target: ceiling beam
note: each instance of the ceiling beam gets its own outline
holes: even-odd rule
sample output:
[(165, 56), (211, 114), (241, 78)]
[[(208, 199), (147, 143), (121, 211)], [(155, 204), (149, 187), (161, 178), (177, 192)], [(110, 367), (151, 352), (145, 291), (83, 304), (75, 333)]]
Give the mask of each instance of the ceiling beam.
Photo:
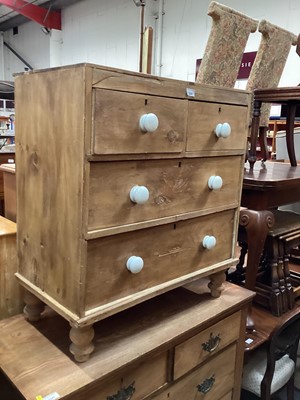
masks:
[[(0, 31), (4, 32), (8, 30), (21, 25), (29, 21), (28, 20), (28, 19), (24, 17), (25, 16), (19, 14), (19, 15), (13, 17), (2, 22), (0, 17)], [(52, 10), (60, 10), (70, 6), (79, 2), (83, 1), (85, 0), (50, 0), (45, 3), (43, 3), (43, 7), (48, 8), (52, 5)]]
[(54, 11), (49, 8), (49, 9), (44, 8), (27, 2), (23, 0), (0, 0), (0, 4), (2, 4), (8, 7), (29, 19), (36, 22), (41, 25), (46, 27), (50, 29), (54, 29), (61, 30), (61, 11)]

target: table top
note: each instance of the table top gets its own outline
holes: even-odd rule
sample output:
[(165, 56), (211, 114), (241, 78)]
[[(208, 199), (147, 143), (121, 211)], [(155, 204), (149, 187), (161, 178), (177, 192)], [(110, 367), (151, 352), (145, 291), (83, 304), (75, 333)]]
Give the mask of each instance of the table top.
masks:
[(263, 102), (279, 103), (296, 102), (300, 102), (300, 86), (297, 86), (293, 87), (280, 87), (269, 89), (258, 89), (254, 90), (254, 100), (259, 100)]
[(270, 311), (256, 304), (252, 304), (251, 311), (251, 316), (254, 322), (255, 326), (255, 330), (251, 331), (252, 330), (247, 331), (245, 339), (245, 352), (251, 351), (255, 349), (267, 341), (268, 341), (271, 335), (274, 330), (288, 319), (300, 311), (300, 303), (299, 298), (296, 302), (295, 307), (287, 312), (278, 317), (272, 315)]
[(241, 204), (244, 207), (255, 210), (266, 210), (300, 201), (300, 166), (292, 167), (289, 163), (268, 161), (263, 164), (257, 160), (252, 171), (250, 168), (249, 162), (245, 163)]
[(250, 164), (245, 162), (243, 185), (243, 189), (248, 189), (265, 190), (266, 188), (270, 189), (271, 188), (279, 190), (285, 189), (285, 188), (299, 185), (300, 181), (300, 167), (292, 167), (289, 163), (268, 161), (264, 163), (257, 161), (254, 165), (253, 171), (250, 168)]

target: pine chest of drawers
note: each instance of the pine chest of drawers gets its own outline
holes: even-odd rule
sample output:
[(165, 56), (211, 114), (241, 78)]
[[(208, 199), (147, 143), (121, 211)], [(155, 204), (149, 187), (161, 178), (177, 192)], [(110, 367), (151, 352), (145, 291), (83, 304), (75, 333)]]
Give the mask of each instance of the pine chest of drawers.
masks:
[(85, 64), (19, 74), (15, 79), (16, 125), (18, 253), (19, 263), (17, 278), (27, 290), (26, 311), (30, 319), (37, 319), (42, 309), (41, 300), (51, 306), (71, 323), (71, 350), (78, 361), (85, 361), (92, 350), (93, 323), (150, 298), (201, 277), (209, 276), (211, 292), (214, 297), (220, 296), (225, 270), (236, 259), (234, 254), (247, 134), (247, 125), (250, 96), (248, 92), (207, 86)]

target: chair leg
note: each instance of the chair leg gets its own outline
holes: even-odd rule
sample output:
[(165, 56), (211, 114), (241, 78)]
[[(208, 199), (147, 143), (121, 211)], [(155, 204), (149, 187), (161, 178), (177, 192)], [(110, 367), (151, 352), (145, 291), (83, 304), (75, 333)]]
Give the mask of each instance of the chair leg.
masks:
[(295, 378), (294, 373), (287, 384), (287, 400), (294, 400), (294, 376)]
[(260, 399), (263, 400), (271, 400), (270, 385), (261, 385), (261, 395)]

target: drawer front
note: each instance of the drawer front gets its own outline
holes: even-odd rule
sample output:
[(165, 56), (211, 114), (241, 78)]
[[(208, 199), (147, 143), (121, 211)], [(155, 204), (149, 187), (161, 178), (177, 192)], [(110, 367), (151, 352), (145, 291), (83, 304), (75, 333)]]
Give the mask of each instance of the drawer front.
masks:
[(132, 368), (128, 368), (122, 373), (118, 374), (118, 376), (108, 381), (106, 381), (93, 385), (93, 387), (86, 389), (82, 389), (73, 396), (72, 395), (72, 400), (80, 400), (84, 399), (93, 400), (115, 400), (122, 399), (139, 400), (147, 396), (151, 393), (164, 386), (167, 381), (167, 353), (163, 353), (157, 356), (148, 358), (148, 359)]
[(232, 398), (233, 392), (231, 391), (228, 393), (219, 400), (232, 400)]
[[(218, 208), (226, 209), (238, 206), (240, 197), (241, 175), (241, 165), (243, 161), (241, 156), (230, 156), (228, 157), (217, 157), (176, 160), (159, 160), (112, 162), (96, 162), (90, 164), (90, 180), (88, 210), (88, 230), (92, 230), (130, 224), (183, 214), (200, 210), (211, 212)], [(134, 202), (130, 199), (130, 190), (137, 185), (146, 187), (149, 193), (149, 198), (145, 203), (141, 204)], [(208, 182), (211, 176), (220, 176), (223, 181), (221, 189), (213, 190), (208, 187)]]
[[(228, 105), (212, 103), (198, 102), (189, 102), (189, 112), (187, 134), (187, 151), (213, 151), (236, 150), (245, 151), (246, 147), (247, 133), (247, 122), (248, 108), (240, 106)], [(231, 126), (231, 134), (226, 138), (222, 137), (218, 138), (214, 131), (218, 123), (224, 124), (226, 122)]]
[(175, 347), (174, 368), (174, 378), (175, 380), (204, 361), (217, 353), (239, 338), (241, 318), (241, 312), (237, 312), (209, 328), (194, 336), (188, 340)]
[(228, 348), (196, 370), (182, 379), (178, 381), (172, 386), (153, 398), (156, 400), (199, 400), (203, 399), (208, 400), (218, 400), (226, 397), (234, 385), (234, 376), (236, 352), (236, 346), (234, 345)]
[[(187, 113), (187, 101), (176, 99), (107, 90), (98, 89), (94, 89), (93, 126), (93, 152), (96, 154), (116, 154), (159, 153), (179, 153), (183, 151), (184, 147)], [(155, 114), (158, 119), (158, 127), (154, 132), (141, 130), (139, 122), (141, 116), (146, 114)], [(152, 123), (150, 119), (148, 130)], [(145, 126), (147, 129), (147, 122)]]
[[(216, 262), (231, 259), (233, 246), (232, 241), (236, 239), (233, 234), (235, 223), (235, 209), (223, 212), (191, 219), (173, 224), (168, 224), (152, 228), (90, 240), (87, 245), (86, 307), (89, 309), (126, 296), (135, 295), (140, 291), (164, 284), (164, 292), (168, 286), (167, 282), (177, 278), (181, 278), (196, 271), (205, 269), (207, 276)], [(128, 259), (133, 256), (143, 258), (144, 268), (138, 273), (130, 273), (126, 266)], [(203, 247), (202, 242), (205, 236), (213, 236), (217, 239), (215, 247), (209, 250)]]

